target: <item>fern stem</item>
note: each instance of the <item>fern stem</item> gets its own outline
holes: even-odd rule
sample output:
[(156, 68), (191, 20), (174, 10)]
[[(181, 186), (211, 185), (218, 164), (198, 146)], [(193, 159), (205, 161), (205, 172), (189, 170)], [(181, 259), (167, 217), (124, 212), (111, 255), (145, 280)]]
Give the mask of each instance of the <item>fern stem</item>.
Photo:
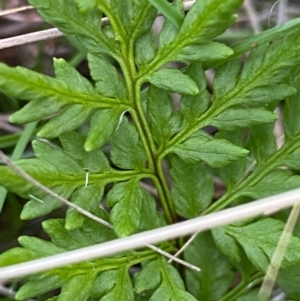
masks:
[[(156, 153), (155, 146), (153, 141), (151, 135), (149, 135), (150, 130), (148, 125), (145, 119), (145, 117), (138, 104), (139, 100), (135, 99), (136, 104), (135, 106), (135, 110), (131, 110), (130, 112), (134, 120), (141, 139), (147, 156), (149, 167), (150, 170), (155, 171), (155, 158), (154, 154)], [(135, 96), (139, 98), (138, 94)]]
[(105, 5), (102, 9), (109, 19), (115, 32), (119, 34), (119, 40), (121, 47), (122, 59), (119, 60), (120, 67), (123, 73), (126, 84), (129, 99), (134, 108), (130, 113), (134, 120), (148, 160), (149, 168), (153, 173), (157, 175), (157, 180), (154, 181), (162, 204), (166, 219), (169, 224), (176, 222), (176, 215), (173, 202), (171, 198), (169, 189), (166, 183), (161, 167), (161, 162), (157, 156), (157, 150), (147, 121), (141, 104), (141, 89), (142, 81), (138, 80), (138, 76), (135, 64), (134, 55), (134, 39), (126, 39), (126, 33), (122, 25), (118, 20), (114, 18), (109, 8)]
[[(140, 133), (141, 139), (145, 139), (144, 146), (147, 153), (148, 153), (149, 165), (157, 176), (158, 181), (156, 181), (156, 185), (160, 198), (166, 218), (169, 224), (176, 222), (177, 218), (172, 200), (169, 189), (165, 180), (164, 174), (162, 170), (161, 163), (157, 155), (157, 150), (154, 143), (148, 123), (144, 114), (143, 109), (141, 105), (140, 92), (140, 85), (136, 84), (136, 88), (137, 90), (135, 94), (136, 95), (135, 99), (135, 103), (138, 114), (137, 115), (138, 120), (141, 124), (137, 125), (141, 127), (141, 131)], [(152, 163), (150, 166), (150, 162)]]
[(173, 203), (170, 194), (169, 189), (165, 181), (164, 175), (161, 169), (161, 163), (157, 157), (157, 152), (151, 133), (148, 123), (144, 114), (143, 109), (141, 105), (140, 90), (140, 85), (136, 82), (135, 98), (135, 102), (136, 112), (133, 112), (133, 117), (135, 120), (137, 128), (144, 146), (144, 148), (148, 158), (149, 167), (157, 177), (157, 180), (154, 181), (159, 194), (162, 206), (168, 223), (171, 224), (176, 221), (176, 215)]
[[(131, 83), (131, 93), (135, 108), (135, 112), (133, 109), (131, 112), (134, 119), (147, 156), (148, 160), (149, 167), (157, 177), (156, 186), (167, 221), (170, 224), (174, 223), (177, 219), (174, 206), (171, 198), (169, 189), (166, 183), (164, 175), (161, 168), (161, 161), (158, 160), (156, 147), (151, 133), (150, 128), (144, 113), (141, 102), (141, 82), (136, 79), (137, 75), (135, 67), (134, 54), (134, 46), (131, 40), (128, 45), (126, 45), (125, 53), (128, 53), (124, 57), (126, 62), (127, 68), (126, 72), (127, 72), (126, 76), (129, 76), (128, 81), (128, 87), (130, 90), (129, 83)], [(130, 74), (128, 74), (127, 70), (129, 70)]]
[(165, 194), (165, 198), (164, 201), (166, 202), (165, 206), (168, 207), (168, 211), (170, 212), (172, 219), (173, 223), (176, 222), (177, 222), (177, 215), (176, 215), (174, 203), (173, 203), (169, 188), (166, 182), (165, 176), (163, 171), (161, 161), (157, 159), (156, 169), (157, 171), (158, 178), (161, 184)]
[(259, 182), (273, 170), (280, 165), (280, 158), (286, 156), (286, 154), (291, 153), (300, 147), (300, 141), (296, 140), (287, 146), (284, 146), (266, 161), (265, 163), (258, 166), (251, 175), (238, 185), (232, 190), (226, 193), (217, 201), (205, 211), (204, 210), (203, 215), (218, 211), (226, 207), (235, 200), (242, 195), (243, 189), (249, 187), (253, 186)]
[(241, 282), (233, 289), (219, 300), (220, 301), (233, 301), (237, 299), (239, 297), (245, 294), (251, 288), (255, 285), (256, 285), (262, 282), (263, 278), (263, 274), (262, 272), (258, 272), (248, 278), (243, 278)]

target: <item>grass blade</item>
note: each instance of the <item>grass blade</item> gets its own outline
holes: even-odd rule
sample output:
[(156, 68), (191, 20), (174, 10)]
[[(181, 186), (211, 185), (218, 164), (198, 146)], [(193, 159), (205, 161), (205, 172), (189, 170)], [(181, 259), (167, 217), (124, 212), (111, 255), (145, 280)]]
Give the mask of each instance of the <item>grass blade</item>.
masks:
[(183, 17), (177, 13), (171, 5), (165, 0), (148, 0), (151, 4), (157, 8), (166, 18), (172, 22), (174, 26), (175, 26), (179, 29), (183, 21)]
[[(21, 158), (27, 145), (31, 138), (33, 133), (34, 132), (37, 125), (37, 122), (33, 122), (28, 124), (27, 124), (17, 143), (12, 155), (11, 160), (17, 160)], [(4, 187), (0, 186), (0, 214), (1, 212), (6, 198), (7, 192), (7, 191)]]

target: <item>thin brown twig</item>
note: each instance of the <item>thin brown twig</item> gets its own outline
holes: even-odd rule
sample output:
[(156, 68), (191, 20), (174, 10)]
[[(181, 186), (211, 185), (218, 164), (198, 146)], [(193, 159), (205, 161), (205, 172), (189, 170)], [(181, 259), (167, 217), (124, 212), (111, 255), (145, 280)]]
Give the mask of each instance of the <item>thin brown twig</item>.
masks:
[[(199, 231), (195, 233), (188, 239), (190, 240), (186, 241), (184, 245), (174, 254), (174, 257), (178, 257), (182, 252), (186, 250), (195, 239), (200, 232), (201, 231)], [(174, 260), (172, 259), (171, 258), (168, 262), (170, 263)]]
[(278, 3), (281, 1), (279, 0), (277, 0), (272, 6), (269, 12), (268, 23), (268, 30), (270, 27), (271, 19), (273, 11), (273, 10)]
[(0, 294), (4, 296), (10, 297), (14, 297), (15, 296), (15, 292), (10, 289), (6, 287), (1, 284), (0, 285)]
[(142, 187), (149, 192), (155, 197), (158, 197), (158, 194), (157, 189), (150, 185), (144, 182), (140, 182), (141, 187)]
[(35, 8), (32, 6), (24, 6), (22, 7), (10, 9), (5, 10), (0, 12), (0, 17), (7, 15), (12, 14), (23, 11), (33, 9)]
[(245, 0), (244, 5), (244, 7), (246, 11), (249, 18), (250, 22), (255, 34), (258, 34), (260, 31), (261, 33), (261, 26), (258, 18), (254, 8), (253, 4), (251, 0)]
[(21, 128), (18, 127), (10, 124), (6, 122), (4, 122), (0, 120), (0, 129), (10, 133), (17, 133), (21, 131)]
[(277, 19), (276, 23), (277, 25), (281, 25), (285, 23), (286, 22), (288, 18), (287, 16), (288, 0), (282, 0), (278, 3), (278, 7), (277, 11), (278, 11), (277, 15)]
[(0, 39), (0, 49), (3, 49), (15, 46), (25, 45), (26, 44), (51, 39), (65, 35), (56, 28), (51, 28), (53, 29), (49, 29), (31, 33), (3, 39)]

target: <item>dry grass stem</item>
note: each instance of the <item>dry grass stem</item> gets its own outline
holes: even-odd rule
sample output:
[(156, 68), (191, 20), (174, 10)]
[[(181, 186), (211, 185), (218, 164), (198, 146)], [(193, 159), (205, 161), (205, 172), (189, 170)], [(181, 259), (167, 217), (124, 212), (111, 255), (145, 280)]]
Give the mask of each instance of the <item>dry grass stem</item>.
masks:
[(0, 17), (7, 15), (16, 13), (27, 10), (34, 9), (32, 6), (25, 6), (21, 7), (12, 9), (8, 9), (0, 12)]
[(297, 222), (300, 211), (300, 205), (295, 205), (292, 210), (286, 223), (279, 241), (276, 248), (269, 265), (262, 285), (260, 290), (259, 295), (262, 301), (269, 300), (281, 265), (287, 248), (295, 226)]
[(287, 13), (288, 9), (288, 0), (282, 0), (278, 3), (278, 7), (277, 12), (278, 10), (276, 24), (279, 25), (281, 25), (288, 21)]
[(245, 0), (243, 5), (246, 11), (249, 18), (249, 20), (253, 29), (255, 34), (258, 34), (260, 31), (261, 33), (261, 27), (259, 19), (256, 12), (255, 11), (253, 4), (251, 0)]
[(49, 29), (32, 33), (22, 35), (9, 38), (1, 39), (0, 42), (0, 49), (3, 49), (11, 47), (23, 45), (35, 42), (42, 41), (59, 37), (63, 36), (64, 34), (57, 29), (55, 28), (51, 28), (53, 29)]

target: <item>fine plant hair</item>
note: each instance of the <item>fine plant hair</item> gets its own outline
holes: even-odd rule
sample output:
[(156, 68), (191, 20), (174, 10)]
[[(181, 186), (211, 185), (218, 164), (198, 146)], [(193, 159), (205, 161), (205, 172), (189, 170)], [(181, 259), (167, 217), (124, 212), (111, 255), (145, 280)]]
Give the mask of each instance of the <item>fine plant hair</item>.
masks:
[[(300, 33), (299, 20), (265, 32), (230, 47), (215, 40), (234, 23), (237, 17), (235, 13), (242, 4), (243, 0), (197, 0), (187, 13), (181, 0), (167, 1), (141, 0), (29, 0), (44, 20), (54, 25), (87, 54), (90, 80), (80, 74), (72, 65), (62, 58), (54, 58), (55, 78), (21, 67), (13, 68), (0, 63), (0, 90), (8, 96), (28, 102), (10, 117), (11, 122), (21, 124), (41, 121), (37, 139), (31, 142), (35, 158), (20, 159), (9, 166), (0, 166), (0, 185), (27, 200), (21, 212), (21, 219), (28, 220), (44, 216), (67, 204), (64, 217), (43, 220), (42, 226), (49, 240), (31, 236), (19, 236), (20, 247), (13, 248), (0, 255), (1, 267), (65, 252), (150, 230), (300, 187), (300, 87)], [(284, 228), (288, 211), (268, 217), (253, 218), (195, 235), (188, 247), (181, 251), (188, 238), (181, 238), (112, 256), (65, 266), (22, 279), (16, 297), (18, 301), (35, 297), (51, 301), (95, 301), (157, 301), (164, 300), (235, 301), (258, 300), (258, 291)], [(300, 300), (294, 279), (300, 272), (300, 232), (297, 224), (293, 235), (289, 232), (289, 244), (281, 255), (280, 269), (276, 282), (292, 301)], [(278, 116), (273, 112), (277, 108), (283, 111), (284, 143), (278, 150), (273, 129)], [(159, 11), (165, 18), (161, 31), (155, 34), (152, 28)], [(208, 87), (205, 71), (212, 68), (216, 71), (212, 85)], [(180, 260), (169, 262), (165, 255), (178, 253)], [(218, 182), (227, 189), (220, 197), (216, 192)], [(183, 261), (200, 268), (201, 272), (186, 267)], [(58, 294), (52, 297), (48, 293), (54, 291)], [(179, 70), (174, 62), (184, 67)]]

